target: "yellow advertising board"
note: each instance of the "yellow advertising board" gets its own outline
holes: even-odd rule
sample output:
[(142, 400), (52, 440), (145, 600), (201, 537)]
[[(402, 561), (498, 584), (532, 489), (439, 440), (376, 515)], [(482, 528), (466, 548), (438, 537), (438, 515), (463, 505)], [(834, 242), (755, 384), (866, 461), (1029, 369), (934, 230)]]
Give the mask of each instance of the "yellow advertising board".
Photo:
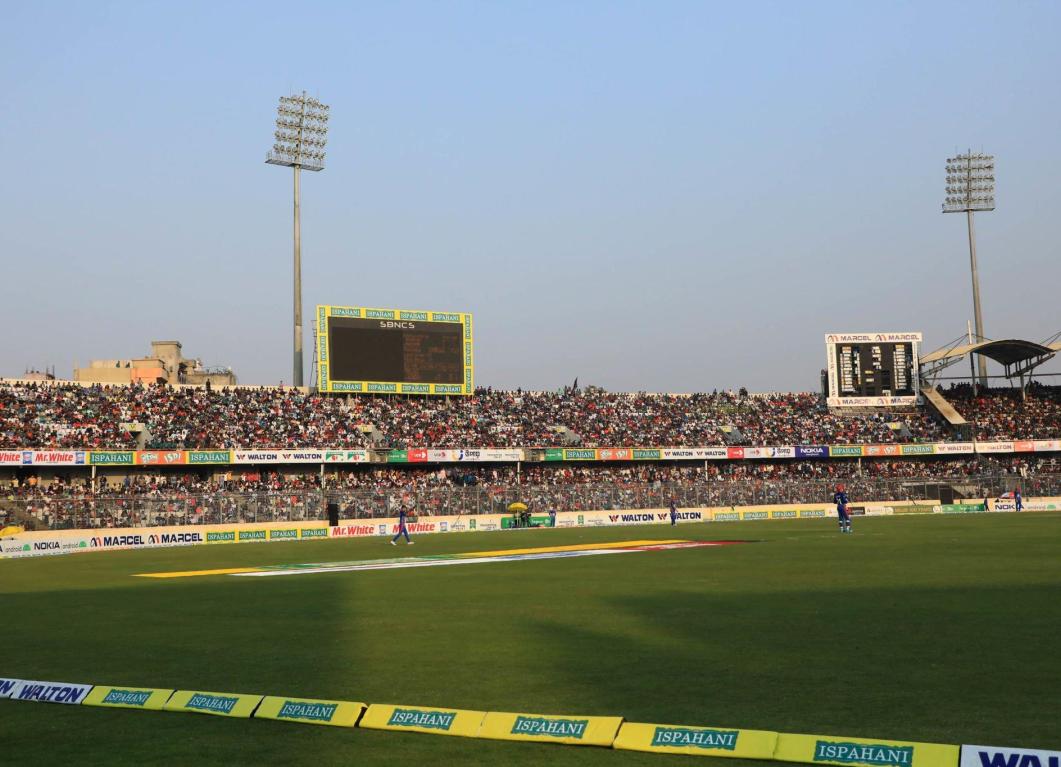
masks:
[(83, 705), (125, 708), (160, 711), (173, 693), (173, 689), (163, 689), (120, 686), (95, 686), (83, 701)]
[(232, 693), (176, 690), (164, 706), (164, 710), (169, 711), (207, 714), (211, 715), (241, 718), (249, 718), (262, 700), (264, 696)]
[(773, 759), (778, 736), (775, 732), (729, 728), (638, 723), (623, 722), (613, 745), (616, 749), (715, 757), (729, 757), (766, 760)]
[(370, 704), (359, 724), (361, 728), (416, 732), (429, 734), (474, 737), (479, 735), (480, 728), (486, 713), (481, 711), (455, 709), (447, 707)]
[(470, 313), (323, 305), (316, 306), (316, 337), (318, 372), (317, 388), (323, 392), (378, 394), (453, 395), (470, 395), (474, 393), (474, 349), (472, 317)]
[(588, 716), (571, 716), (491, 712), (484, 718), (478, 737), (505, 740), (528, 741), (611, 747), (622, 722), (622, 717)]
[(358, 702), (296, 698), (276, 696), (266, 696), (261, 702), (254, 714), (254, 718), (307, 724), (346, 727), (354, 727), (365, 708), (366, 704)]
[(815, 764), (823, 764), (865, 767), (958, 767), (960, 746), (954, 745), (846, 737), (779, 733), (774, 760)]

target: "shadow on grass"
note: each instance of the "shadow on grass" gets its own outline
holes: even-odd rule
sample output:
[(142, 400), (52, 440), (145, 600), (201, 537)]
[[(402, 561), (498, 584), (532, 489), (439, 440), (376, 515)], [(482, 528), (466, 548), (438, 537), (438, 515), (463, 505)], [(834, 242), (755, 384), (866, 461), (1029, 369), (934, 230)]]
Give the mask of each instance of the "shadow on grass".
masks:
[(609, 609), (620, 623), (645, 627), (635, 638), (604, 623), (590, 628), (561, 621), (537, 621), (531, 630), (538, 644), (549, 648), (549, 661), (538, 670), (556, 690), (574, 691), (571, 709), (622, 713), (630, 721), (712, 725), (945, 742), (1012, 742), (1041, 747), (1057, 747), (1057, 690), (1061, 681), (1061, 657), (1054, 651), (1061, 626), (1061, 586), (1038, 585), (1014, 589), (869, 589), (851, 593), (696, 595), (676, 591), (609, 600)]

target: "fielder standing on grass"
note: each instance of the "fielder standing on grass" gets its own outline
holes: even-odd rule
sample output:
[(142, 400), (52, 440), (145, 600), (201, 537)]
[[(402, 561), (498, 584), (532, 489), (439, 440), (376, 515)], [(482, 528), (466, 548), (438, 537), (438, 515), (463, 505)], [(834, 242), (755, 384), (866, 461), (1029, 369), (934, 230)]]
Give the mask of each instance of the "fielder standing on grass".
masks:
[(398, 531), (391, 541), (390, 540), (391, 545), (397, 545), (397, 542), (402, 535), (404, 535), (408, 545), (412, 545), (413, 543), (410, 539), (406, 523), (408, 513), (404, 503), (399, 510), (399, 516)]
[(669, 510), (670, 518), (670, 522), (671, 526), (675, 526), (677, 521), (677, 511), (675, 499), (672, 496), (670, 503)]
[(847, 506), (849, 501), (843, 484), (837, 486), (836, 491), (833, 497), (833, 501), (836, 505), (837, 512), (839, 520), (840, 533), (851, 533), (851, 521)]

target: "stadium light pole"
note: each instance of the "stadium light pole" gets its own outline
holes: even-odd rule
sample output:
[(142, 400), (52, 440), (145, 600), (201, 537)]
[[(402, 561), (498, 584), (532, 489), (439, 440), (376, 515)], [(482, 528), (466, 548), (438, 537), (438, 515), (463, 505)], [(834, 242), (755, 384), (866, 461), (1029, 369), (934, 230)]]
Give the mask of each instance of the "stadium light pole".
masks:
[[(991, 211), (995, 209), (995, 164), (993, 156), (979, 153), (969, 151), (946, 160), (946, 195), (942, 213), (966, 212), (967, 222), (974, 309), (975, 330), (979, 341), (985, 337), (982, 318), (974, 223), (974, 211)], [(986, 359), (981, 355), (977, 355), (980, 386), (987, 388), (987, 374)]]
[(266, 163), (293, 168), (294, 310), (293, 386), (303, 387), (303, 337), (301, 285), (300, 171), (304, 169), (317, 172), (323, 170), (330, 107), (309, 96), (304, 91), (299, 95), (280, 97), (276, 121), (275, 142), (271, 150), (267, 154)]

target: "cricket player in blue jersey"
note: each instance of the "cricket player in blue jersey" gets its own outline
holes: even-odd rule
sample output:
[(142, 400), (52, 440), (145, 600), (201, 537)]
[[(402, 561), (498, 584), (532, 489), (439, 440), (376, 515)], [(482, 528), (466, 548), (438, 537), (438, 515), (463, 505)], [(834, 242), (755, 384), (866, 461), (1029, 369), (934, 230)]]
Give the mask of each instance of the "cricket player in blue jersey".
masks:
[(847, 508), (849, 501), (843, 484), (837, 486), (836, 491), (833, 497), (833, 501), (836, 505), (840, 529), (841, 533), (852, 533), (850, 516)]
[(1023, 505), (1021, 493), (1020, 488), (1016, 487), (1014, 491), (1014, 503), (1015, 511), (1020, 513), (1023, 509)]
[(406, 524), (406, 520), (408, 513), (404, 505), (399, 509), (399, 516), (398, 531), (392, 540), (390, 541), (391, 545), (397, 545), (397, 542), (402, 535), (404, 535), (408, 545), (412, 545), (413, 543), (410, 539)]
[(675, 500), (672, 498), (670, 502), (669, 512), (670, 514), (670, 522), (671, 526), (675, 526), (677, 521), (677, 510)]

